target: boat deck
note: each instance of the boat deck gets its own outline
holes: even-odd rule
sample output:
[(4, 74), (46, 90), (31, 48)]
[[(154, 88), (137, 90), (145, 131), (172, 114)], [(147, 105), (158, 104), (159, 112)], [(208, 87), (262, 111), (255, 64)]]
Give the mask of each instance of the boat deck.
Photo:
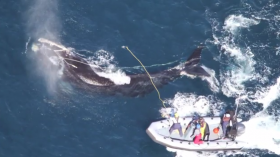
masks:
[[(206, 141), (201, 144), (195, 144), (190, 136), (193, 134), (193, 130), (195, 127), (195, 125), (192, 125), (186, 130), (187, 125), (191, 122), (192, 118), (193, 117), (184, 117), (181, 123), (183, 135), (181, 138), (178, 130), (174, 130), (171, 134), (169, 134), (169, 130), (171, 126), (170, 121), (167, 119), (154, 122), (148, 127), (146, 131), (149, 136), (150, 136), (152, 140), (164, 146), (176, 149), (192, 151), (207, 151), (230, 150), (238, 150), (242, 149), (246, 144), (247, 146), (247, 142), (243, 141), (239, 141), (237, 138), (234, 142), (233, 140), (228, 138), (224, 139), (219, 138), (223, 134), (222, 128), (220, 123), (221, 119), (220, 117), (203, 117), (205, 122), (208, 124), (209, 128), (210, 135), (209, 137), (209, 141), (206, 142)], [(219, 127), (219, 131), (216, 135), (213, 131), (213, 129)]]
[[(194, 129), (186, 130), (187, 125), (183, 126), (182, 127), (183, 137), (180, 137), (179, 132), (178, 130), (174, 130), (171, 134), (169, 134), (169, 130), (168, 126), (167, 128), (158, 129), (157, 132), (159, 135), (163, 135), (162, 136), (171, 138), (180, 140), (189, 141), (193, 141), (193, 138), (189, 137), (192, 135), (193, 131), (192, 130)], [(218, 127), (216, 126), (218, 125), (209, 125), (210, 134), (209, 137), (209, 141), (214, 141), (220, 139), (220, 137), (221, 137), (223, 133), (221, 125), (219, 125), (219, 133), (217, 134), (213, 133), (213, 129)]]

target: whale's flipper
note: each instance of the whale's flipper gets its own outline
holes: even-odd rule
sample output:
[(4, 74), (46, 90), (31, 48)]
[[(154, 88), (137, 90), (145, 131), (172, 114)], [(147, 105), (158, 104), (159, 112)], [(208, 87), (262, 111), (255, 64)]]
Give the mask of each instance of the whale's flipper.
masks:
[(184, 71), (189, 74), (199, 76), (205, 76), (210, 77), (210, 73), (209, 75), (202, 67), (198, 65), (201, 59), (201, 53), (203, 48), (202, 46), (198, 46), (200, 47), (196, 48), (189, 58), (187, 60), (185, 63), (185, 67)]

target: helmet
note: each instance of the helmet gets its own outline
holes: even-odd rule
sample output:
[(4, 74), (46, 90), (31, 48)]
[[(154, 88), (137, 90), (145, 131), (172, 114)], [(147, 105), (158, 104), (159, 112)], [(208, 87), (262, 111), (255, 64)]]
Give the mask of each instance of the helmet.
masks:
[(199, 129), (200, 128), (200, 124), (197, 124), (196, 128)]

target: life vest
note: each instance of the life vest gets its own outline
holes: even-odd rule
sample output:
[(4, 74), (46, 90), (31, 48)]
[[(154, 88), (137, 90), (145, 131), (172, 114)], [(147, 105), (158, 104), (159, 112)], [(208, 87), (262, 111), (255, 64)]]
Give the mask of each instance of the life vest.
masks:
[(200, 128), (201, 134), (201, 138), (205, 137), (204, 136), (206, 126), (206, 122), (203, 122), (203, 127)]
[(194, 140), (194, 143), (197, 144), (203, 144), (203, 141), (201, 141), (202, 135), (201, 137), (201, 132), (198, 136), (197, 134)]

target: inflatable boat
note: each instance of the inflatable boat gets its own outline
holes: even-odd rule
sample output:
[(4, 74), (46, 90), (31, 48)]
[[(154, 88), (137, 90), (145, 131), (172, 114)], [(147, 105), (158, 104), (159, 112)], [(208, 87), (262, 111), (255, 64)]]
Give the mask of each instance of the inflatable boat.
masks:
[(241, 119), (237, 119), (227, 127), (226, 137), (222, 139), (223, 131), (221, 121), (222, 117), (202, 117), (208, 125), (209, 129), (209, 134), (207, 139), (199, 144), (194, 144), (194, 138), (191, 137), (194, 132), (194, 129), (196, 129), (196, 125), (192, 123), (193, 121), (193, 117), (183, 117), (180, 123), (182, 128), (183, 136), (180, 136), (178, 129), (170, 133), (169, 130), (172, 124), (171, 124), (169, 119), (166, 119), (154, 122), (150, 124), (146, 131), (147, 133), (153, 141), (164, 146), (176, 149), (192, 151), (209, 151), (232, 150), (239, 150), (243, 148), (248, 142), (238, 140), (238, 136), (239, 136), (245, 132), (245, 126), (241, 123)]

